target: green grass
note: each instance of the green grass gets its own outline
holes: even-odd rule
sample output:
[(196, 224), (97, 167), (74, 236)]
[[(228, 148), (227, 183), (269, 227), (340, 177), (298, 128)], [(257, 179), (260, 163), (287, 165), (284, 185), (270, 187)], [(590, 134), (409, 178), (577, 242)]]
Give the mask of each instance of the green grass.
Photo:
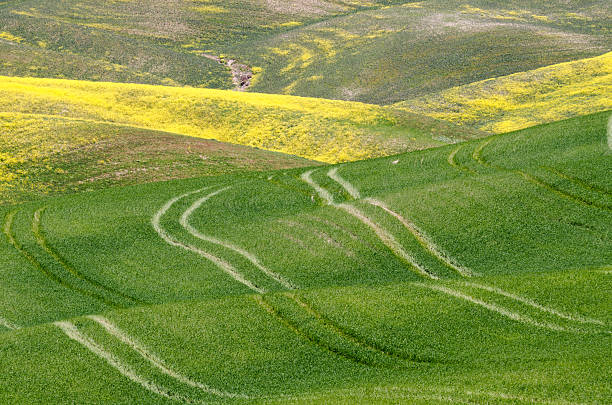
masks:
[[(270, 403), (445, 403), (449, 402), (508, 403), (555, 402), (605, 403), (610, 401), (610, 280), (612, 212), (611, 156), (605, 138), (610, 111), (459, 144), (337, 166), (339, 175), (360, 191), (360, 198), (327, 175), (330, 167), (317, 168), (310, 177), (333, 196), (333, 206), (302, 179), (307, 169), (231, 174), (120, 187), (0, 207), (5, 223), (0, 245), (0, 319), (23, 328), (0, 333), (0, 402), (54, 402), (171, 403), (177, 400)], [(134, 382), (51, 323), (72, 318), (71, 323), (117, 361), (121, 370), (142, 383)], [(101, 313), (132, 339), (126, 345), (85, 314)], [(190, 206), (210, 194), (187, 220), (201, 235), (190, 234), (179, 220)], [(373, 197), (408, 221), (406, 226), (364, 197)], [(173, 245), (166, 243), (155, 229), (155, 214), (165, 205), (159, 224)], [(185, 247), (216, 256), (232, 266), (216, 265)], [(420, 275), (410, 260), (441, 278), (434, 281)], [(266, 270), (299, 288), (290, 292)], [(196, 381), (235, 397), (188, 385)], [(467, 279), (456, 270), (458, 265), (479, 275)], [(255, 259), (227, 242), (256, 255)], [(360, 220), (355, 208), (369, 219)]]

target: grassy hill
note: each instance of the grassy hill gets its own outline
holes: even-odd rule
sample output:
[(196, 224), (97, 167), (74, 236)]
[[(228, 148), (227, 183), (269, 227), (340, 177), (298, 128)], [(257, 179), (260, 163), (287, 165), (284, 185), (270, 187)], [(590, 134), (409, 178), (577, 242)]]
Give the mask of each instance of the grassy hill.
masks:
[(607, 20), (612, 11), (608, 1), (573, 2), (547, 1), (498, 1), (482, 0), (464, 1), (430, 0), (359, 12), (296, 28), (292, 31), (237, 44), (234, 53), (252, 65), (263, 68), (251, 88), (255, 91), (360, 101), (381, 104), (389, 104), (482, 80), (597, 55), (610, 51), (611, 33)]
[(47, 115), (10, 113), (0, 113), (0, 204), (35, 199), (59, 193), (71, 193), (115, 186), (155, 181), (239, 172), (298, 167), (317, 163), (299, 157), (266, 151), (249, 147), (120, 125)]
[(359, 101), (380, 104), (389, 104), (481, 80), (531, 70), (545, 66), (599, 55), (610, 51), (611, 34), (607, 18), (612, 11), (608, 1), (594, 0), (575, 2), (475, 0), (468, 1), (334, 0), (195, 0), (65, 1), (22, 0), (0, 2), (0, 75), (193, 86), (226, 89), (233, 88), (232, 74), (226, 64), (235, 59), (247, 65), (254, 75), (252, 91)]
[(476, 402), (481, 403), (607, 403), (612, 397), (610, 386), (612, 211), (611, 155), (605, 138), (610, 111), (487, 138), (383, 158), (340, 165), (190, 179), (115, 188), (1, 207), (0, 270), (0, 402), (204, 403), (218, 401), (240, 403), (398, 403)]
[(0, 2), (0, 53), (4, 56), (0, 62), (0, 74), (15, 76), (50, 77), (86, 80), (184, 85), (229, 89), (233, 87), (229, 69), (206, 56), (220, 56), (234, 44), (290, 30), (296, 26), (366, 8), (379, 7), (399, 2), (391, 0), (366, 1), (302, 0), (281, 1), (273, 0), (185, 0), (171, 1), (149, 0), (109, 1), (102, 2), (90, 0), (68, 1), (21, 0)]
[(449, 121), (455, 124), (474, 127), (484, 131), (500, 133), (516, 130), (539, 124), (610, 109), (612, 108), (612, 53), (607, 53), (602, 56), (554, 65), (527, 72), (523, 72), (461, 86), (396, 104), (399, 108)]
[(168, 132), (238, 144), (291, 154), (318, 161), (335, 162), (363, 159), (445, 144), (484, 135), (476, 130), (465, 129), (427, 117), (417, 116), (397, 109), (359, 103), (265, 94), (251, 94), (220, 90), (46, 79), (0, 77), (0, 110), (13, 113), (40, 114), (97, 121)]

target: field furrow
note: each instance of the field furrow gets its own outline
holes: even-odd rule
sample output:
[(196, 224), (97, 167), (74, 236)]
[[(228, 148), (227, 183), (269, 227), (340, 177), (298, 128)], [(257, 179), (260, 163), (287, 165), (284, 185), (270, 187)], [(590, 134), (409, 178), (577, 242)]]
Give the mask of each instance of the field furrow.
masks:
[[(327, 353), (361, 365), (375, 367), (381, 364), (369, 356), (350, 349), (350, 341), (348, 342), (339, 334), (333, 328), (330, 332), (329, 328), (319, 328), (316, 331), (311, 328), (307, 329), (294, 320), (280, 312), (262, 296), (255, 296), (254, 299), (264, 310), (275, 318), (281, 324), (301, 338), (320, 348)], [(293, 298), (289, 297), (292, 302), (299, 306), (299, 302)], [(321, 326), (317, 321), (318, 326)], [(330, 335), (332, 339), (329, 339)]]
[(366, 340), (347, 329), (340, 326), (324, 315), (313, 308), (314, 307), (303, 298), (294, 293), (284, 294), (294, 301), (309, 314), (318, 320), (320, 324), (329, 329), (338, 336), (368, 351), (386, 356), (395, 360), (414, 362), (418, 362), (433, 363), (438, 361), (431, 359), (419, 358), (415, 356), (407, 356), (401, 353)]
[(514, 173), (520, 176), (531, 183), (565, 199), (569, 200), (575, 203), (588, 207), (612, 212), (612, 205), (594, 202), (575, 193), (569, 192), (558, 187), (552, 183), (545, 180), (522, 169), (510, 169), (493, 163), (487, 160), (482, 156), (484, 148), (488, 146), (496, 137), (491, 137), (485, 141), (480, 143), (474, 150), (472, 155), (473, 159), (483, 166), (489, 168)]
[(543, 169), (547, 171), (556, 175), (557, 176), (567, 180), (587, 190), (596, 192), (602, 194), (603, 196), (610, 197), (612, 196), (612, 192), (609, 191), (597, 186), (593, 185), (578, 178), (562, 172), (552, 167), (542, 166)]
[[(66, 280), (64, 277), (58, 275), (50, 270), (33, 255), (24, 248), (16, 239), (12, 229), (12, 225), (14, 217), (17, 213), (17, 211), (13, 211), (7, 215), (3, 230), (9, 241), (14, 248), (38, 270), (50, 280), (65, 288), (72, 290), (74, 292), (95, 300), (111, 307), (118, 307), (117, 304), (103, 296), (93, 291), (86, 289), (80, 287), (71, 281)], [(36, 238), (37, 232), (37, 226), (34, 216), (32, 223), (32, 232)]]
[(78, 270), (63, 258), (49, 243), (45, 237), (42, 222), (42, 215), (47, 207), (43, 207), (35, 211), (32, 224), (32, 229), (37, 242), (42, 249), (58, 263), (69, 273), (89, 285), (92, 290), (101, 290), (102, 294), (110, 294), (112, 298), (107, 298), (108, 302), (121, 302), (122, 299), (129, 301), (131, 305), (136, 304), (143, 305), (148, 303), (143, 301), (103, 284), (90, 277)]

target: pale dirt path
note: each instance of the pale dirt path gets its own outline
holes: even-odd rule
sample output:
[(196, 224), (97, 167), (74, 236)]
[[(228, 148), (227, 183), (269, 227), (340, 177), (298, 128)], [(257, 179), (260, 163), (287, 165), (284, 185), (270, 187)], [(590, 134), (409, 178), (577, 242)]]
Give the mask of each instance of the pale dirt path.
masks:
[(516, 313), (497, 305), (488, 303), (479, 299), (441, 285), (428, 284), (422, 283), (415, 283), (414, 285), (438, 291), (443, 293), (472, 303), (484, 307), (484, 308), (516, 321), (538, 327), (556, 331), (580, 333), (580, 330), (572, 328), (568, 328), (558, 325), (550, 323), (543, 323), (535, 320), (527, 316)]
[(595, 319), (589, 318), (576, 314), (568, 314), (549, 307), (544, 306), (528, 298), (504, 291), (498, 288), (470, 282), (464, 282), (463, 284), (469, 287), (473, 287), (501, 295), (537, 309), (543, 312), (547, 312), (560, 318), (580, 323), (589, 323), (603, 326), (605, 322)]
[(359, 191), (352, 184), (341, 177), (338, 173), (338, 167), (334, 167), (328, 171), (327, 176), (339, 184), (355, 199), (361, 199), (361, 195)]
[(253, 76), (253, 72), (250, 67), (237, 61), (233, 59), (230, 59), (226, 61), (214, 55), (204, 53), (200, 55), (207, 58), (225, 66), (230, 70), (232, 77), (232, 82), (234, 83), (236, 91), (244, 91), (248, 89), (251, 84), (251, 80)]
[(472, 270), (459, 264), (457, 260), (454, 259), (433, 242), (431, 238), (415, 224), (389, 208), (386, 204), (378, 200), (370, 198), (366, 198), (365, 201), (381, 209), (396, 219), (409, 231), (410, 231), (420, 244), (425, 248), (433, 255), (441, 261), (464, 277), (470, 277), (479, 275)]
[(171, 390), (145, 378), (138, 374), (128, 365), (122, 362), (92, 339), (79, 331), (73, 323), (66, 321), (62, 321), (53, 323), (60, 329), (71, 339), (77, 342), (94, 354), (103, 360), (125, 377), (149, 391), (157, 395), (164, 397), (168, 399), (185, 403), (198, 404), (206, 404), (207, 402), (200, 401), (189, 398), (182, 395), (172, 393)]
[(167, 366), (164, 361), (151, 352), (150, 350), (122, 330), (108, 319), (102, 316), (95, 315), (91, 315), (86, 317), (94, 321), (104, 328), (108, 333), (115, 337), (135, 351), (151, 364), (165, 374), (182, 383), (198, 389), (202, 391), (219, 397), (248, 399), (248, 395), (227, 392), (216, 389), (191, 379)]
[(176, 202), (191, 195), (205, 190), (206, 188), (186, 193), (171, 199), (153, 216), (151, 222), (154, 229), (165, 242), (172, 246), (178, 247), (196, 254), (210, 261), (235, 280), (241, 283), (255, 292), (263, 294), (266, 290), (257, 286), (242, 275), (230, 264), (222, 259), (191, 245), (183, 243), (179, 241), (165, 231), (161, 225), (161, 218)]
[(416, 261), (416, 259), (406, 252), (401, 245), (390, 233), (354, 206), (346, 204), (336, 204), (330, 192), (323, 188), (312, 179), (311, 175), (314, 171), (313, 169), (302, 174), (301, 178), (315, 190), (319, 195), (323, 199), (331, 206), (344, 211), (356, 218), (371, 229), (383, 243), (386, 246), (396, 255), (411, 265), (419, 275), (432, 279), (438, 279), (439, 277), (425, 268)]
[(190, 224), (189, 219), (192, 214), (205, 202), (214, 196), (219, 194), (231, 188), (232, 187), (224, 187), (199, 199), (192, 204), (182, 215), (179, 222), (184, 229), (193, 236), (201, 240), (227, 248), (242, 256), (254, 265), (258, 269), (275, 281), (287, 289), (296, 289), (297, 287), (290, 281), (262, 265), (258, 258), (251, 253), (229, 242), (218, 239), (201, 233)]
[(19, 326), (3, 318), (0, 318), (0, 326), (7, 328), (5, 329), (14, 330), (19, 329)]

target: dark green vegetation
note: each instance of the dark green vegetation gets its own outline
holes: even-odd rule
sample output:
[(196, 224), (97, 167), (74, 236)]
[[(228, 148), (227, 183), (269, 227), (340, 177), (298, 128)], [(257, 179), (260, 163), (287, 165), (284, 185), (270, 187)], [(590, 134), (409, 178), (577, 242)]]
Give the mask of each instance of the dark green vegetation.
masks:
[(531, 2), (490, 0), (456, 1), (438, 0), (420, 1), (383, 0), (371, 1), (301, 0), (186, 0), (66, 1), (23, 0), (0, 2), (0, 75), (8, 75), (199, 86), (228, 89), (233, 87), (229, 69), (206, 56), (222, 57), (224, 62), (234, 58), (252, 67), (255, 77), (252, 89), (260, 92), (281, 93), (388, 104), (480, 80), (533, 69), (547, 65), (599, 55), (610, 50), (609, 2), (601, 0), (563, 2), (539, 0)]
[[(612, 398), (609, 377), (611, 370), (612, 208), (611, 155), (605, 138), (609, 111), (465, 143), (338, 166), (236, 174), (113, 188), (0, 208), (4, 223), (0, 243), (0, 338), (0, 402), (35, 403), (64, 402), (160, 403), (213, 401), (283, 403), (444, 403), (451, 402), (514, 403), (553, 402), (608, 403)], [(78, 317), (103, 312), (105, 317)]]

